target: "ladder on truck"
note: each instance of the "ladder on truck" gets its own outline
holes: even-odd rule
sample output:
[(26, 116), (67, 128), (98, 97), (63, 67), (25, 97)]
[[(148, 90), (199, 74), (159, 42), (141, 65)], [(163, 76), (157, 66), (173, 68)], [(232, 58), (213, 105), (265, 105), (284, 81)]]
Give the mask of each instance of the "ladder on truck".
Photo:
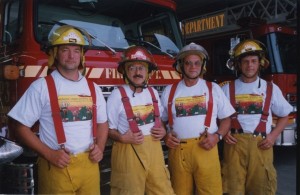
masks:
[[(209, 23), (212, 25), (210, 21), (216, 20), (213, 25), (222, 27), (222, 32), (231, 30), (235, 30), (241, 27), (241, 23), (236, 22), (246, 18), (251, 19), (252, 24), (247, 25), (256, 25), (256, 22), (264, 22), (269, 24), (274, 23), (283, 23), (287, 24), (291, 26), (296, 26), (297, 16), (297, 0), (254, 0), (249, 2), (226, 8), (222, 10), (217, 11), (203, 14), (199, 16), (192, 18), (187, 19), (182, 21), (182, 25), (183, 33), (186, 35), (192, 34), (193, 29), (199, 28), (203, 28), (200, 36), (205, 36), (210, 34), (218, 32), (218, 28), (214, 28), (214, 32), (210, 31), (205, 32), (206, 29), (210, 30), (210, 26), (205, 27), (204, 23)], [(185, 25), (192, 25), (185, 29)], [(190, 30), (192, 32), (187, 32)]]

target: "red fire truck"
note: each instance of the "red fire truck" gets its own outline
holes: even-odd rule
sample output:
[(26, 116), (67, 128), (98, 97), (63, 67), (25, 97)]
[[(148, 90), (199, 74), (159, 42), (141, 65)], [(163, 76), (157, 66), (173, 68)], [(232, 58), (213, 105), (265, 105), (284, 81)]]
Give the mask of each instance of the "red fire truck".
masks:
[[(296, 0), (287, 1), (285, 0), (254, 0), (221, 10), (191, 18), (182, 21), (182, 31), (187, 42), (195, 42), (205, 47), (208, 51), (210, 58), (207, 67), (206, 79), (220, 83), (236, 78), (237, 74), (226, 67), (226, 63), (229, 58), (229, 50), (237, 44), (237, 42), (247, 38), (252, 38), (257, 39), (265, 44), (268, 53), (267, 57), (270, 61), (270, 67), (262, 73), (262, 77), (275, 83), (280, 87), (285, 97), (294, 108), (293, 112), (289, 115), (289, 124), (278, 138), (275, 145), (296, 145), (296, 113), (297, 109), (296, 104), (296, 67), (297, 69), (296, 53), (297, 49), (296, 42), (296, 32), (291, 26), (296, 23)], [(276, 116), (272, 122), (276, 123)], [(290, 23), (289, 27), (285, 26)]]
[[(48, 57), (44, 51), (47, 44), (49, 34), (60, 25), (67, 24), (85, 29), (89, 34), (92, 40), (92, 44), (86, 54), (86, 77), (97, 83), (107, 97), (114, 88), (123, 83), (122, 75), (117, 72), (116, 68), (122, 52), (131, 45), (141, 45), (146, 47), (154, 56), (155, 61), (160, 69), (150, 79), (149, 84), (154, 86), (160, 93), (165, 85), (170, 84), (181, 78), (172, 68), (174, 57), (182, 46), (181, 34), (178, 21), (175, 15), (176, 5), (173, 0), (71, 0), (0, 0), (0, 106), (1, 135), (6, 136), (7, 128), (11, 139), (13, 139), (12, 133), (15, 125), (10, 123), (6, 114), (18, 100), (33, 81), (47, 75), (47, 63)], [(103, 172), (110, 170), (103, 167)], [(16, 193), (15, 189), (8, 192)]]

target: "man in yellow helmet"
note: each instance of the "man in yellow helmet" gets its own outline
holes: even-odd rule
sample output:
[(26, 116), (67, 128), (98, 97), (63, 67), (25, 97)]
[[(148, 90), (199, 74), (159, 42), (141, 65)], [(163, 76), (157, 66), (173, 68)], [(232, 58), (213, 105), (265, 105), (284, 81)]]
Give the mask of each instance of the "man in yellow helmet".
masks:
[(143, 47), (139, 46), (132, 46), (125, 50), (117, 70), (122, 74), (126, 84), (121, 86), (117, 89), (113, 90), (107, 101), (107, 109), (109, 125), (109, 137), (115, 141), (113, 145), (112, 153), (111, 180), (111, 195), (141, 195), (145, 194), (170, 195), (174, 194), (171, 184), (168, 171), (165, 165), (161, 143), (160, 141), (166, 133), (160, 121), (160, 116), (162, 109), (157, 91), (151, 87), (147, 87), (149, 77), (153, 71), (158, 68), (151, 53)]
[[(170, 128), (165, 138), (165, 144), (169, 147), (168, 162), (171, 178), (172, 185), (177, 195), (189, 195), (193, 194), (204, 195), (222, 195), (222, 189), (221, 172), (217, 144), (228, 131), (230, 126), (230, 115), (234, 113), (234, 110), (227, 99), (219, 86), (215, 83), (205, 81), (201, 77), (208, 59), (208, 55), (205, 49), (200, 45), (194, 43), (190, 43), (181, 49), (177, 55), (174, 67), (178, 73), (182, 74), (183, 79), (177, 83), (166, 87), (161, 97), (162, 104), (164, 108), (162, 116), (162, 120), (166, 122)], [(219, 125), (216, 124), (219, 118)]]
[[(16, 121), (17, 125), (16, 133), (19, 141), (28, 146), (39, 154), (38, 163), (38, 194), (100, 194), (100, 176), (98, 163), (103, 157), (103, 152), (108, 133), (108, 129), (106, 111), (106, 103), (100, 88), (85, 78), (79, 70), (79, 66), (84, 64), (83, 47), (85, 43), (84, 37), (81, 31), (71, 26), (66, 25), (55, 29), (49, 38), (50, 43), (49, 58), (49, 65), (56, 68), (49, 76), (34, 81), (15, 106), (8, 115)], [(36, 137), (30, 129), (36, 121), (39, 121), (39, 132), (40, 138)], [(92, 117), (79, 117), (80, 110), (92, 110)], [(68, 117), (63, 117), (67, 108)]]
[[(222, 168), (223, 182), (223, 193), (231, 195), (251, 195), (275, 195), (277, 186), (276, 177), (276, 171), (273, 165), (273, 146), (277, 138), (287, 124), (288, 115), (292, 110), (292, 106), (286, 101), (277, 85), (259, 78), (259, 71), (268, 67), (269, 63), (265, 56), (265, 49), (263, 44), (257, 40), (247, 39), (236, 45), (230, 53), (231, 57), (227, 64), (230, 69), (238, 71), (240, 74), (239, 78), (223, 86), (223, 90), (225, 94), (230, 100), (231, 104), (235, 107), (236, 113), (232, 116), (231, 129), (228, 134), (224, 137), (225, 142), (224, 147), (224, 156)], [(276, 125), (272, 130), (272, 112), (279, 117)]]

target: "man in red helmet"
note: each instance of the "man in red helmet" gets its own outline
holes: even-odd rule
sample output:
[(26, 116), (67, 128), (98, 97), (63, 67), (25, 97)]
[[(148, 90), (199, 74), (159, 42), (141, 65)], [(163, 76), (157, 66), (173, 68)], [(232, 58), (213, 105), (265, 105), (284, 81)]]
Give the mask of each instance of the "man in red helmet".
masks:
[[(204, 195), (222, 195), (221, 171), (218, 152), (217, 144), (228, 131), (230, 126), (230, 115), (234, 113), (234, 110), (219, 86), (215, 83), (208, 82), (202, 79), (201, 76), (205, 70), (205, 65), (208, 58), (208, 54), (202, 46), (192, 43), (182, 48), (178, 54), (174, 66), (178, 73), (182, 74), (183, 79), (178, 83), (166, 87), (162, 95), (161, 100), (164, 107), (162, 118), (169, 125), (169, 130), (165, 138), (165, 142), (169, 149), (168, 161), (172, 184), (174, 190), (177, 195), (189, 195), (193, 194)], [(217, 119), (221, 120), (218, 127), (217, 123)]]
[[(292, 106), (286, 101), (277, 85), (259, 78), (259, 71), (268, 67), (269, 63), (265, 56), (265, 47), (261, 42), (251, 39), (247, 39), (238, 44), (230, 51), (231, 57), (227, 64), (228, 68), (238, 71), (240, 74), (239, 78), (223, 86), (223, 90), (225, 94), (230, 100), (231, 104), (235, 107), (236, 113), (232, 116), (231, 129), (224, 138), (224, 156), (222, 169), (223, 179), (223, 187), (224, 193), (231, 195), (251, 195), (275, 195), (277, 186), (276, 179), (276, 171), (273, 165), (273, 146), (277, 138), (287, 124), (288, 119), (288, 115), (292, 110)], [(276, 126), (272, 129), (272, 112), (279, 117)]]
[(138, 46), (133, 46), (125, 50), (117, 70), (122, 74), (126, 84), (121, 86), (113, 91), (109, 97), (107, 102), (109, 127), (109, 135), (114, 141), (112, 152), (111, 170), (111, 195), (115, 195), (126, 194), (131, 195), (154, 194), (170, 195), (174, 194), (169, 177), (169, 173), (165, 165), (161, 143), (160, 141), (164, 136), (167, 133), (161, 124), (160, 115), (162, 109), (157, 91), (151, 87), (147, 86), (148, 80), (151, 74), (157, 67), (151, 54), (145, 48)]

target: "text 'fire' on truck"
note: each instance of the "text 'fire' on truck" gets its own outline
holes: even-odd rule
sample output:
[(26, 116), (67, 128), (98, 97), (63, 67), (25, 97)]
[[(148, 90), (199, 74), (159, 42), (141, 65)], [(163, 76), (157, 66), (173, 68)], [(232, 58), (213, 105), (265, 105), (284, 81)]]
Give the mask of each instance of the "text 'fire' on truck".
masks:
[[(199, 44), (206, 48), (211, 58), (207, 66), (207, 73), (203, 76), (207, 79), (219, 83), (230, 80), (235, 79), (237, 75), (226, 67), (226, 63), (229, 58), (228, 51), (238, 43), (238, 42), (248, 38), (253, 38), (263, 42), (267, 49), (267, 57), (270, 62), (269, 68), (264, 71), (261, 76), (265, 79), (273, 82), (279, 86), (287, 100), (294, 108), (293, 112), (289, 115), (289, 124), (281, 134), (276, 141), (276, 145), (296, 145), (296, 116), (297, 112), (296, 101), (297, 98), (296, 93), (297, 88), (296, 85), (296, 71), (297, 67), (296, 54), (297, 49), (296, 40), (297, 35), (296, 30), (296, 21), (297, 17), (296, 8), (296, 0), (253, 0), (246, 3), (241, 4), (211, 13), (207, 13), (193, 18), (186, 19), (181, 22), (182, 33), (186, 43), (194, 42)], [(273, 124), (276, 124), (276, 117), (273, 117)]]

